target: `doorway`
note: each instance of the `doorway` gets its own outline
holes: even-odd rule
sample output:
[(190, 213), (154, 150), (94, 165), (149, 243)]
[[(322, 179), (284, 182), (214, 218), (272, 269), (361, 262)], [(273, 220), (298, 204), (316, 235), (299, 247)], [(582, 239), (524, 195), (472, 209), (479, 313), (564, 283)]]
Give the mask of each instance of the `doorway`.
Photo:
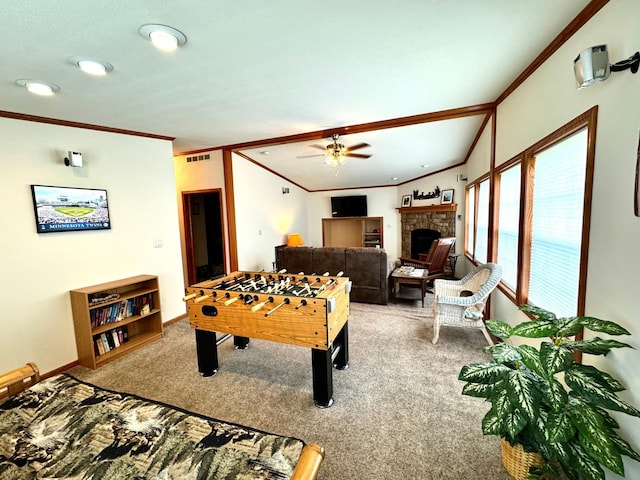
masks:
[(189, 285), (217, 277), (225, 273), (225, 245), (223, 236), (221, 190), (215, 189), (193, 192), (183, 192), (183, 201), (185, 244), (187, 269), (187, 276)]

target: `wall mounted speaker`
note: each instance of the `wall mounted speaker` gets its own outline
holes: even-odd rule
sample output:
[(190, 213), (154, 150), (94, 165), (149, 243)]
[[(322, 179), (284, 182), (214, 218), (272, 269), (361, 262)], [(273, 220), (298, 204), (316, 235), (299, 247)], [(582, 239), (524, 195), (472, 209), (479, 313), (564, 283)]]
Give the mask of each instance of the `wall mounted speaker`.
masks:
[(83, 165), (82, 153), (78, 152), (68, 151), (68, 155), (64, 160), (66, 166), (78, 167), (82, 167)]
[(585, 49), (578, 55), (574, 61), (574, 74), (580, 90), (598, 81), (602, 81), (609, 77), (610, 73), (610, 69), (608, 53), (606, 45), (599, 45)]

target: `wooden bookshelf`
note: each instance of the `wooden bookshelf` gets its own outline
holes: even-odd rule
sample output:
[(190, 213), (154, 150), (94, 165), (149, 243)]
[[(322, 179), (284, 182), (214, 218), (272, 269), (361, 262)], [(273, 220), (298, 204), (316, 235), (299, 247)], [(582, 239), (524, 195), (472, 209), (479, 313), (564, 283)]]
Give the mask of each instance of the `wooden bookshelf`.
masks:
[[(161, 338), (163, 334), (163, 326), (161, 313), (159, 285), (157, 276), (141, 275), (87, 287), (71, 290), (70, 295), (79, 363), (88, 368), (95, 369), (108, 362)], [(112, 297), (98, 303), (93, 303), (98, 297)]]

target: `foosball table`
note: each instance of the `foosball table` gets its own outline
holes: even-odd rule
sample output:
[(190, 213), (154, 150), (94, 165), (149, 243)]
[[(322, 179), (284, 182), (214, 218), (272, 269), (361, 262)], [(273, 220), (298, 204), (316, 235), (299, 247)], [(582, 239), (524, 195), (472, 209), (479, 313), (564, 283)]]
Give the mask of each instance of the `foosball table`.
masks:
[[(277, 273), (253, 272), (237, 272), (218, 278), (198, 283), (187, 288), (183, 299), (186, 303), (191, 327), (195, 329), (198, 367), (201, 376), (213, 376), (219, 368), (217, 347), (232, 336), (237, 349), (246, 349), (250, 338), (267, 340), (311, 348), (314, 403), (321, 408), (331, 407), (333, 400), (333, 386), (332, 367), (342, 370), (348, 368), (348, 330), (350, 281), (339, 273), (335, 276), (323, 275), (288, 274), (282, 271)], [(223, 333), (218, 339), (216, 333)]]

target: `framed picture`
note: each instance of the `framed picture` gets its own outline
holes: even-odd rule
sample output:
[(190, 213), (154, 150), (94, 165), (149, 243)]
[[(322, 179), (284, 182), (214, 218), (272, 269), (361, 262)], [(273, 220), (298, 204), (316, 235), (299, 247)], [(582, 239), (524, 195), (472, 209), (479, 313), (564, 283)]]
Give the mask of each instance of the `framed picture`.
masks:
[(402, 207), (410, 207), (412, 198), (411, 195), (404, 195), (402, 198)]
[(449, 189), (447, 190), (443, 190), (441, 194), (441, 204), (452, 204), (453, 202), (454, 189)]

